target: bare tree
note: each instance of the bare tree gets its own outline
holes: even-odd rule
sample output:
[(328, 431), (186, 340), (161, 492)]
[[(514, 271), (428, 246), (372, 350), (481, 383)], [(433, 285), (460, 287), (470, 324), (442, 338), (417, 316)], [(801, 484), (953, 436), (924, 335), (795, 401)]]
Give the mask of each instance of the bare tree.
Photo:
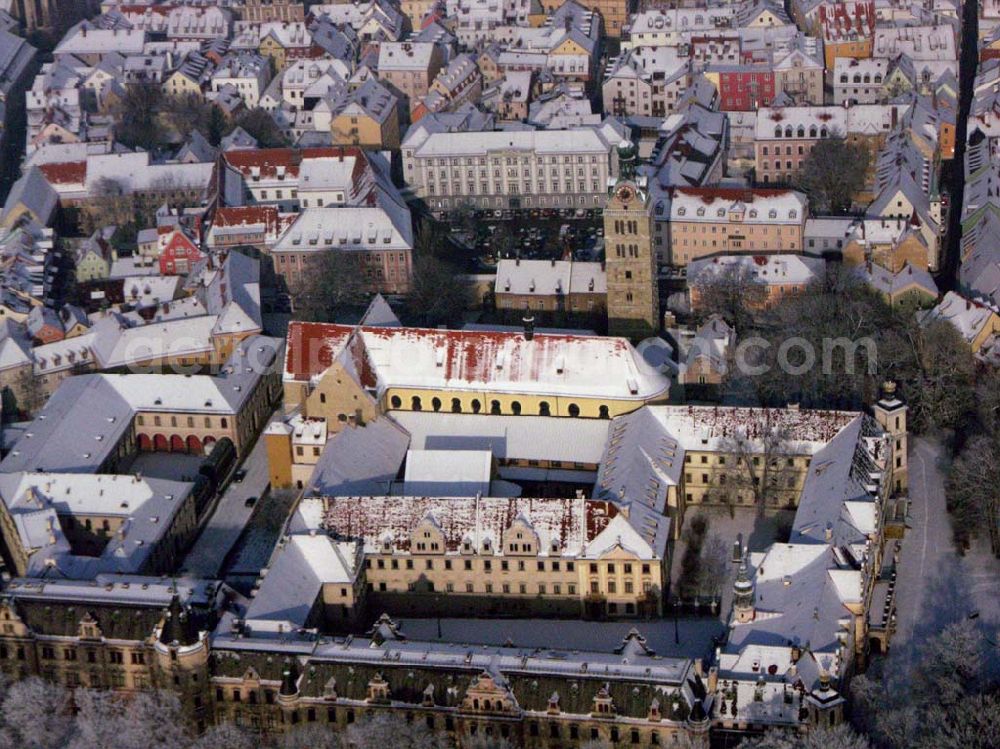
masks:
[(31, 416), (45, 404), (47, 398), (45, 390), (40, 381), (34, 374), (31, 366), (25, 368), (16, 375), (12, 389), (15, 395), (18, 410), (26, 415)]
[[(293, 729), (282, 738), (278, 745), (282, 749), (346, 749), (347, 745), (343, 734), (333, 727), (326, 727), (315, 725), (311, 725)], [(204, 749), (215, 749), (213, 745), (209, 745)]]
[(703, 545), (700, 556), (698, 572), (698, 586), (700, 595), (717, 601), (721, 595), (723, 587), (726, 581), (729, 564), (730, 548), (722, 537), (713, 532), (706, 540)]
[[(973, 437), (965, 444), (952, 464), (947, 481), (948, 508), (951, 513), (953, 529), (957, 539), (961, 542), (995, 528), (1000, 507), (1000, 437), (984, 434)], [(991, 543), (996, 541), (991, 534)]]
[(30, 677), (10, 685), (3, 702), (2, 713), (4, 739), (13, 745), (29, 749), (63, 749), (72, 737), (74, 725), (69, 696), (66, 690), (60, 686), (36, 677)]
[(423, 325), (455, 324), (469, 307), (472, 295), (468, 284), (463, 281), (458, 270), (453, 266), (433, 256), (425, 256), (415, 258), (410, 291), (407, 297), (407, 309), (411, 318)]
[(408, 722), (395, 714), (381, 713), (367, 720), (355, 723), (347, 728), (347, 743), (354, 749), (384, 749), (389, 746), (398, 749), (449, 749), (449, 742), (445, 734), (433, 731), (420, 721)]
[(78, 689), (74, 694), (74, 701), (77, 707), (76, 734), (68, 749), (186, 749), (190, 740), (189, 726), (175, 695), (167, 692), (144, 691), (127, 698), (110, 691), (90, 689)]
[(113, 225), (124, 225), (134, 222), (136, 213), (134, 197), (127, 189), (124, 183), (119, 180), (103, 177), (96, 181), (90, 192), (89, 199), (79, 207), (78, 220), (80, 231), (88, 235), (101, 228)]
[(839, 136), (835, 136), (818, 141), (804, 161), (798, 173), (797, 186), (809, 196), (811, 206), (818, 212), (831, 213), (844, 213), (850, 210), (854, 197), (864, 186), (871, 161), (871, 153), (865, 145), (852, 143)]
[[(222, 723), (210, 728), (192, 743), (190, 749), (254, 749), (260, 746), (260, 737), (252, 734), (238, 726), (228, 723)], [(326, 749), (319, 737), (315, 737), (306, 745), (312, 749)], [(323, 729), (326, 734), (335, 735), (331, 729)], [(339, 745), (330, 745), (330, 749), (339, 749)]]
[(708, 269), (697, 278), (693, 287), (693, 310), (702, 322), (713, 314), (720, 314), (741, 335), (753, 325), (755, 315), (767, 303), (767, 289), (753, 274), (751, 269), (743, 265), (730, 265), (718, 271)]
[(746, 497), (751, 499), (759, 516), (763, 516), (769, 506), (776, 508), (780, 506), (780, 500), (790, 489), (789, 483), (797, 477), (796, 468), (787, 464), (790, 453), (790, 434), (787, 428), (772, 421), (771, 410), (763, 410), (753, 434), (743, 430), (721, 441), (720, 451), (726, 458), (726, 469), (718, 474), (719, 491), (740, 498)]
[(292, 292), (296, 311), (300, 319), (324, 322), (334, 321), (347, 311), (359, 307), (365, 303), (369, 290), (358, 264), (349, 252), (330, 251), (321, 253), (314, 258), (297, 283), (293, 282)]
[(858, 734), (847, 724), (829, 728), (817, 728), (804, 735), (796, 731), (772, 730), (759, 737), (744, 739), (739, 745), (739, 749), (871, 749), (871, 745), (865, 737)]
[(940, 705), (931, 705), (927, 713), (913, 746), (917, 749), (993, 749), (1000, 746), (1000, 694), (972, 695), (962, 704), (960, 709), (947, 710)]

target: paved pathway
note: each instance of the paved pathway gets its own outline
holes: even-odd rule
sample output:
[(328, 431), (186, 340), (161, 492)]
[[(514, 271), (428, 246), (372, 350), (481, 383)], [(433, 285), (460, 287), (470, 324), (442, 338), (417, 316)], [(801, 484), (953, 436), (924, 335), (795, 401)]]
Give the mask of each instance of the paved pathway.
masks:
[(944, 487), (945, 451), (938, 442), (924, 438), (916, 438), (910, 454), (909, 475), (911, 504), (908, 531), (902, 544), (896, 594), (897, 630), (890, 647), (891, 659), (902, 665), (910, 662), (926, 638), (938, 632), (950, 623), (973, 616), (988, 637), (995, 642), (1000, 631), (1000, 562), (990, 553), (988, 540), (979, 540), (963, 558), (956, 553), (946, 506)]
[(265, 441), (261, 436), (241, 467), (248, 472), (241, 483), (231, 483), (225, 492), (218, 500), (214, 512), (184, 561), (183, 569), (191, 575), (213, 578), (218, 576), (226, 556), (237, 541), (252, 513), (252, 508), (246, 506), (246, 499), (252, 495), (259, 499), (269, 481)]

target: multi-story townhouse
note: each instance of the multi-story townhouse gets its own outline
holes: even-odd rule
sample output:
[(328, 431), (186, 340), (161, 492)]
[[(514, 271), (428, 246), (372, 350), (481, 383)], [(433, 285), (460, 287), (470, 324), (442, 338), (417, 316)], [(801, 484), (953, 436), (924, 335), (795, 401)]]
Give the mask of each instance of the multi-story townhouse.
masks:
[(334, 59), (319, 58), (304, 60), (296, 60), (285, 69), (280, 78), (280, 86), (281, 100), (294, 109), (311, 109), (320, 98), (339, 83), (346, 87), (346, 81), (350, 76), (350, 70), (344, 61)]
[[(460, 42), (467, 47), (472, 47), (477, 43), (490, 37), (490, 31), (499, 26), (529, 26), (528, 19), (531, 4), (526, 0), (502, 0), (498, 2), (490, 2), (486, 0), (446, 0), (444, 7), (446, 17), (456, 20), (455, 34)], [(411, 17), (414, 28), (419, 28), (423, 17), (415, 20)], [(419, 6), (412, 10), (420, 10)]]
[(171, 9), (166, 17), (165, 32), (169, 40), (208, 42), (216, 39), (229, 37), (232, 27), (232, 18), (229, 9), (211, 5), (202, 7), (182, 5)]
[(620, 126), (609, 120), (599, 127), (582, 127), (563, 130), (463, 132), (430, 132), (418, 126), (411, 128), (402, 145), (405, 180), (433, 211), (446, 211), (469, 202), (481, 209), (518, 209), (536, 207), (569, 208), (591, 208), (604, 205), (608, 180), (617, 171), (615, 147), (623, 138)]
[(477, 103), (482, 95), (482, 76), (473, 58), (465, 53), (455, 57), (441, 70), (432, 83), (426, 96), (417, 101), (411, 101), (411, 118), (414, 122), (429, 112), (437, 112), (458, 107), (467, 102)]
[(645, 10), (632, 15), (624, 30), (621, 41), (623, 50), (639, 46), (678, 46), (692, 39), (707, 36), (715, 36), (717, 32), (732, 29), (735, 35), (738, 26), (735, 22), (736, 4), (722, 4), (704, 8), (662, 8)]
[(717, 254), (753, 254), (763, 252), (803, 252), (803, 233), (808, 210), (808, 203), (805, 194), (792, 190), (712, 188), (674, 188), (670, 194), (670, 264), (684, 267), (694, 259)]
[(94, 22), (85, 20), (78, 23), (65, 34), (53, 52), (56, 59), (65, 55), (75, 57), (89, 65), (97, 65), (105, 57), (112, 54), (127, 55), (143, 54), (147, 33), (141, 29), (117, 28), (102, 28)]
[(411, 102), (415, 102), (427, 94), (433, 81), (445, 64), (444, 54), (440, 46), (431, 42), (383, 42), (379, 47), (377, 73), (381, 80), (393, 88)]
[(243, 0), (238, 4), (231, 5), (229, 9), (237, 16), (239, 20), (253, 23), (284, 22), (296, 23), (305, 21), (305, 8), (304, 3), (293, 0)]
[(824, 2), (818, 5), (817, 25), (822, 33), (826, 68), (832, 70), (838, 57), (863, 59), (872, 57), (873, 45), (877, 20), (874, 0), (847, 0), (847, 2)]
[(766, 184), (791, 182), (816, 143), (823, 139), (847, 136), (847, 111), (841, 107), (784, 107), (776, 108), (762, 107), (758, 111), (755, 139), (755, 165), (757, 182)]
[(882, 103), (890, 96), (886, 85), (890, 61), (884, 58), (859, 59), (853, 58), (837, 58), (833, 70), (833, 83), (834, 105), (868, 104)]
[(398, 149), (400, 145), (400, 118), (398, 98), (376, 78), (371, 77), (358, 84), (352, 84), (334, 98), (321, 100), (313, 110), (313, 125), (318, 130), (329, 129), (334, 145), (359, 146), (376, 149)]
[(260, 54), (272, 61), (276, 72), (280, 73), (295, 60), (317, 56), (319, 50), (313, 45), (311, 34), (305, 23), (272, 22), (260, 24), (258, 50)]
[(629, 15), (632, 8), (631, 0), (588, 0), (579, 3), (575, 0), (543, 0), (542, 7), (547, 15), (557, 14), (562, 6), (568, 2), (574, 3), (600, 14), (606, 35), (613, 38), (620, 38), (629, 21)]
[(660, 46), (656, 47), (640, 46), (628, 51), (615, 61), (606, 72), (602, 88), (604, 111), (613, 116), (642, 116), (663, 117), (673, 112), (691, 82), (690, 60), (675, 47)]
[(317, 18), (327, 17), (335, 26), (350, 26), (362, 42), (401, 41), (405, 32), (404, 16), (397, 5), (386, 0), (366, 0), (358, 3), (319, 4), (310, 8), (312, 15)]
[(783, 52), (775, 52), (771, 58), (775, 67), (775, 91), (784, 93), (800, 104), (820, 105), (824, 103), (824, 76), (825, 70), (821, 56), (815, 49), (815, 44), (806, 44), (815, 40), (806, 38), (799, 41), (802, 48), (796, 47)]
[(211, 91), (218, 92), (225, 86), (233, 86), (248, 109), (256, 108), (270, 80), (270, 62), (259, 54), (247, 53), (228, 55), (211, 75)]

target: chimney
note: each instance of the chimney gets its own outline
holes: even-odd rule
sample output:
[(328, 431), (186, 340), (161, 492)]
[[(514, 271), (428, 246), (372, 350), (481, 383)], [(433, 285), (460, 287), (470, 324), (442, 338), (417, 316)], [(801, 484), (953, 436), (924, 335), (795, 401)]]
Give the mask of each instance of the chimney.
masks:
[(524, 329), (524, 336), (526, 341), (532, 341), (534, 334), (534, 317), (529, 314), (522, 318)]

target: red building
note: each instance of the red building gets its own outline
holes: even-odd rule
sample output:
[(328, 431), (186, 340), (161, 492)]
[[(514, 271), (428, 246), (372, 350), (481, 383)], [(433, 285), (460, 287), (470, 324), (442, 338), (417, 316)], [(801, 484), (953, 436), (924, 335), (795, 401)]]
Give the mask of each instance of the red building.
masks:
[(195, 241), (182, 230), (175, 228), (161, 238), (159, 261), (161, 275), (181, 275), (186, 274), (190, 271), (194, 264), (203, 259), (204, 255)]
[(717, 67), (720, 108), (725, 111), (751, 111), (760, 107), (769, 106), (775, 95), (775, 78), (773, 69), (768, 65), (749, 64), (745, 65)]

